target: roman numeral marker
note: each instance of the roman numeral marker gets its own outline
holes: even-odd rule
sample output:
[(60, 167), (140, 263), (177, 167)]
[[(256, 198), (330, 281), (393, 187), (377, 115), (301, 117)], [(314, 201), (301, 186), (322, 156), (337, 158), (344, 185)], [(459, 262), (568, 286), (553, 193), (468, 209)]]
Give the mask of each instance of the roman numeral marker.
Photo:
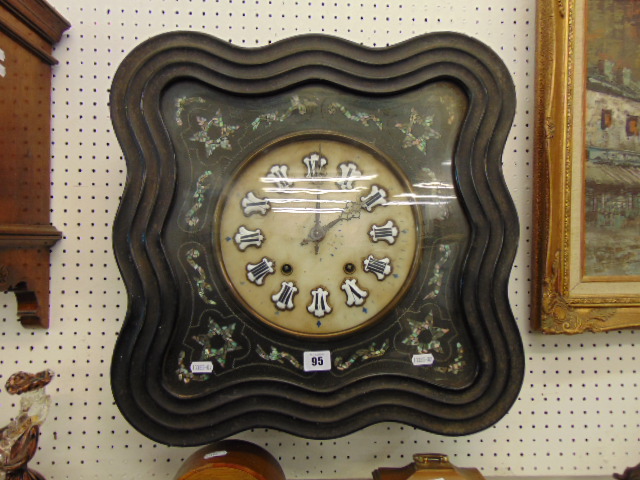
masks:
[(395, 240), (399, 232), (393, 221), (389, 220), (386, 224), (380, 226), (376, 225), (372, 226), (369, 234), (374, 242), (384, 241), (391, 245), (391, 244), (395, 243)]
[(253, 231), (249, 230), (243, 226), (240, 226), (234, 238), (235, 243), (242, 252), (251, 246), (258, 248), (262, 245), (264, 238), (262, 234), (260, 229)]
[(366, 259), (364, 261), (364, 271), (374, 273), (379, 280), (384, 280), (391, 272), (390, 258), (377, 259), (371, 255)]
[(294, 308), (293, 298), (296, 293), (297, 295), (298, 290), (295, 286), (294, 282), (282, 282), (280, 291), (272, 296), (271, 298), (275, 305), (279, 310), (293, 310)]
[(270, 260), (266, 257), (262, 257), (264, 258), (257, 264), (246, 264), (247, 276), (248, 280), (253, 283), (259, 286), (263, 285), (265, 277), (269, 274), (273, 274), (275, 270), (273, 269), (274, 262)]
[(368, 212), (372, 212), (377, 206), (382, 205), (386, 203), (387, 192), (383, 189), (377, 186), (378, 185), (373, 185), (370, 192), (367, 196), (359, 198), (362, 204), (362, 208), (366, 209)]

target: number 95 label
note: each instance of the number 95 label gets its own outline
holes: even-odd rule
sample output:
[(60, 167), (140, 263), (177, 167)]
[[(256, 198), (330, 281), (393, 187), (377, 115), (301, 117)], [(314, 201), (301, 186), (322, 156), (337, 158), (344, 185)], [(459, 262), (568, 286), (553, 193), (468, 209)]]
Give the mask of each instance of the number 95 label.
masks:
[(331, 370), (331, 356), (330, 351), (324, 351), (308, 352), (308, 351), (303, 353), (303, 365), (304, 371), (326, 371)]

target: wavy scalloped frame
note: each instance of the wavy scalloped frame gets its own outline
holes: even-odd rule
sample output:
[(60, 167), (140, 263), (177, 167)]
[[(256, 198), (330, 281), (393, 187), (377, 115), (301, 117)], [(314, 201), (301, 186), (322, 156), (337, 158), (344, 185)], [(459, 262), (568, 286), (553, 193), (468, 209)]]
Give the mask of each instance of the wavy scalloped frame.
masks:
[[(134, 49), (121, 64), (114, 79), (111, 97), (112, 121), (128, 165), (127, 183), (114, 226), (114, 249), (128, 294), (128, 313), (115, 347), (112, 365), (112, 390), (117, 404), (128, 421), (143, 434), (159, 442), (176, 445), (202, 445), (250, 428), (267, 426), (307, 438), (336, 438), (381, 421), (397, 421), (443, 435), (464, 435), (487, 428), (504, 416), (519, 394), (525, 365), (522, 344), (508, 301), (508, 279), (519, 237), (517, 215), (501, 171), (502, 153), (515, 111), (515, 92), (508, 70), (494, 52), (474, 39), (454, 33), (427, 34), (387, 48), (373, 49), (329, 36), (304, 35), (254, 49), (240, 48), (200, 33), (178, 32), (156, 36)], [(389, 94), (445, 78), (458, 83), (468, 95), (469, 107), (458, 142), (454, 161), (457, 192), (466, 212), (472, 233), (459, 284), (462, 314), (460, 320), (473, 338), (480, 367), (470, 385), (460, 389), (448, 389), (382, 372), (325, 392), (313, 388), (312, 379), (297, 385), (278, 378), (253, 379), (231, 389), (193, 396), (174, 395), (162, 382), (161, 366), (176, 318), (173, 284), (160, 239), (162, 223), (170, 206), (176, 167), (171, 164), (171, 144), (164, 134), (158, 108), (161, 93), (173, 80), (187, 76), (230, 92), (255, 93), (280, 91), (307, 82), (321, 82), (354, 89), (365, 94)]]

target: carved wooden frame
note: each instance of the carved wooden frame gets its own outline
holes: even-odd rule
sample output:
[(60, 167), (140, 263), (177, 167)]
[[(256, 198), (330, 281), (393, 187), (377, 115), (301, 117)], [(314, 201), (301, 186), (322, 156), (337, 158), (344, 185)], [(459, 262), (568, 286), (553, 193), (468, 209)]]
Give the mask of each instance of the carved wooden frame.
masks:
[[(127, 182), (114, 227), (114, 249), (128, 293), (128, 313), (114, 350), (111, 381), (116, 403), (129, 422), (144, 434), (165, 444), (201, 445), (254, 427), (270, 427), (309, 438), (335, 438), (380, 421), (398, 421), (441, 434), (461, 435), (487, 428), (503, 417), (517, 397), (523, 379), (524, 357), (521, 340), (508, 301), (508, 281), (519, 234), (516, 212), (501, 172), (502, 152), (515, 111), (515, 90), (507, 69), (496, 54), (473, 38), (451, 33), (425, 35), (388, 48), (370, 49), (333, 37), (309, 35), (283, 40), (261, 48), (244, 49), (196, 32), (175, 32), (148, 39), (125, 58), (114, 79), (110, 102), (114, 127), (128, 164)], [(164, 92), (185, 79), (196, 79), (210, 88), (260, 97), (301, 85), (318, 84), (347, 87), (349, 92), (371, 95), (397, 94), (436, 81), (456, 82), (469, 101), (451, 163), (452, 182), (463, 206), (471, 238), (459, 252), (460, 269), (448, 284), (455, 304), (455, 323), (468, 332), (475, 362), (463, 382), (447, 383), (447, 377), (427, 378), (429, 370), (403, 372), (409, 356), (400, 357), (398, 342), (393, 342), (393, 356), (378, 355), (360, 369), (319, 374), (294, 370), (290, 362), (254, 357), (261, 338), (287, 347), (288, 358), (298, 359), (303, 351), (332, 348), (336, 351), (362, 348), (391, 328), (383, 321), (363, 332), (336, 340), (334, 344), (284, 334), (260, 326), (239, 309), (227, 308), (221, 300), (208, 316), (246, 334), (243, 358), (257, 358), (247, 367), (225, 359), (225, 370), (215, 370), (206, 382), (193, 381), (193, 370), (176, 368), (175, 356), (182, 362), (184, 349), (171, 347), (183, 337), (178, 333), (193, 317), (193, 308), (203, 302), (180, 291), (189, 282), (175, 280), (180, 269), (169, 267), (169, 250), (163, 236), (176, 190), (178, 159), (159, 105)], [(224, 297), (224, 284), (215, 290), (218, 300)]]
[(534, 209), (532, 315), (532, 327), (548, 334), (572, 334), (603, 331), (640, 326), (640, 283), (631, 291), (612, 291), (623, 282), (586, 282), (582, 270), (583, 243), (582, 239), (584, 194), (582, 187), (584, 180), (583, 156), (586, 143), (584, 129), (586, 74), (584, 44), (586, 0), (537, 0), (537, 71), (535, 155), (534, 176)]

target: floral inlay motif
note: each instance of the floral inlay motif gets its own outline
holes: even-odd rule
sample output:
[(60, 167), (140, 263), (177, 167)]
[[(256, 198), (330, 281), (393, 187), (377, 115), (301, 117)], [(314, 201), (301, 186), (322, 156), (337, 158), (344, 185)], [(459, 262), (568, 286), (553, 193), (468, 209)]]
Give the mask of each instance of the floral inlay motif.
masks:
[[(236, 327), (235, 323), (230, 325), (222, 326), (210, 317), (208, 331), (204, 334), (197, 335), (192, 337), (197, 343), (203, 347), (198, 361), (215, 361), (220, 367), (225, 368), (227, 363), (227, 354), (234, 351), (242, 350), (242, 347), (232, 338)], [(176, 371), (179, 380), (186, 384), (192, 381), (205, 381), (211, 378), (209, 374), (194, 374), (186, 364), (186, 355), (185, 351), (180, 351), (178, 358), (178, 367)], [(215, 341), (219, 346), (215, 347), (211, 344)]]
[(440, 366), (433, 368), (437, 371), (441, 373), (449, 373), (456, 374), (460, 373), (466, 364), (464, 357), (464, 349), (461, 343), (456, 343), (456, 349), (457, 353), (452, 363), (446, 366)]
[[(201, 130), (195, 133), (189, 140), (204, 143), (207, 156), (211, 156), (216, 149), (221, 148), (227, 150), (232, 149), (229, 137), (235, 133), (240, 127), (236, 125), (227, 125), (223, 119), (219, 111), (217, 111), (215, 116), (209, 119), (197, 115), (196, 120), (200, 126)], [(213, 137), (211, 136), (213, 131), (216, 131)]]
[(180, 351), (178, 359), (178, 368), (176, 372), (178, 379), (186, 384), (187, 384), (193, 381), (198, 382), (206, 381), (210, 378), (210, 374), (195, 374), (185, 365), (186, 354), (184, 351)]
[[(440, 353), (445, 353), (441, 341), (445, 335), (449, 333), (450, 329), (438, 327), (434, 325), (434, 320), (433, 311), (430, 311), (423, 322), (413, 320), (409, 319), (408, 322), (411, 329), (410, 335), (402, 341), (403, 344), (414, 347), (417, 354)], [(432, 369), (440, 373), (457, 375), (461, 372), (466, 364), (464, 357), (465, 351), (461, 343), (457, 341), (456, 346), (456, 355), (451, 363), (447, 365), (436, 365)]]
[[(194, 336), (193, 339), (203, 347), (200, 360), (204, 361), (211, 360), (217, 362), (223, 369), (226, 365), (227, 359), (227, 354), (231, 352), (243, 349), (232, 337), (236, 327), (235, 323), (228, 325), (222, 326), (210, 317), (209, 322), (209, 327), (207, 333)], [(215, 340), (217, 344), (223, 343), (219, 347), (215, 348), (211, 342)]]
[(291, 97), (291, 103), (287, 110), (285, 110), (282, 114), (277, 111), (263, 114), (254, 119), (251, 125), (254, 131), (262, 125), (269, 126), (275, 122), (282, 122), (295, 113), (302, 115), (305, 115), (308, 111), (317, 106), (316, 102), (306, 99), (301, 99), (297, 94)]
[(283, 364), (285, 360), (289, 362), (292, 366), (298, 369), (302, 369), (301, 363), (291, 354), (287, 352), (281, 351), (271, 345), (271, 351), (268, 353), (259, 345), (256, 346), (256, 351), (261, 358), (268, 361), (274, 361)]
[(177, 99), (175, 104), (176, 108), (176, 112), (175, 119), (177, 125), (182, 126), (183, 124), (182, 118), (182, 114), (186, 106), (195, 103), (205, 103), (205, 99), (201, 97), (181, 97)]
[(201, 254), (199, 250), (195, 248), (191, 248), (186, 253), (186, 259), (189, 265), (195, 270), (198, 275), (196, 279), (196, 284), (199, 296), (206, 303), (210, 305), (216, 305), (215, 301), (207, 296), (207, 292), (212, 292), (213, 290), (212, 286), (207, 280), (206, 272), (196, 261)]
[(381, 120), (376, 116), (370, 113), (360, 112), (352, 113), (344, 106), (337, 102), (333, 102), (328, 108), (328, 114), (334, 114), (339, 111), (348, 119), (362, 124), (365, 126), (369, 126), (372, 124), (378, 127), (378, 129), (382, 130), (383, 124)]
[(426, 300), (435, 298), (439, 294), (444, 275), (444, 270), (443, 268), (450, 256), (451, 252), (451, 246), (446, 244), (441, 244), (438, 249), (442, 255), (439, 260), (435, 263), (433, 275), (429, 280), (428, 285), (434, 288), (423, 298)]
[(433, 120), (433, 115), (429, 116), (425, 116), (418, 113), (416, 109), (412, 108), (408, 123), (397, 123), (395, 126), (403, 132), (405, 136), (402, 146), (405, 148), (415, 147), (423, 153), (427, 154), (427, 142), (432, 139), (440, 138), (441, 134), (432, 128)]
[(194, 204), (189, 210), (186, 215), (186, 222), (189, 227), (195, 227), (200, 222), (200, 218), (196, 214), (203, 207), (205, 193), (210, 187), (209, 177), (212, 175), (212, 171), (206, 171), (198, 178), (195, 191), (192, 198), (196, 201)]
[(388, 340), (387, 340), (378, 348), (375, 342), (371, 344), (368, 348), (357, 349), (346, 361), (343, 361), (342, 357), (335, 357), (334, 364), (338, 370), (342, 371), (346, 370), (356, 363), (358, 360), (363, 361), (383, 356), (388, 350), (390, 345)]
[(445, 353), (441, 345), (440, 339), (449, 332), (449, 329), (440, 328), (434, 325), (433, 311), (430, 311), (423, 322), (409, 319), (408, 322), (411, 328), (411, 334), (401, 342), (406, 345), (415, 346), (417, 354), (424, 354), (434, 352)]

